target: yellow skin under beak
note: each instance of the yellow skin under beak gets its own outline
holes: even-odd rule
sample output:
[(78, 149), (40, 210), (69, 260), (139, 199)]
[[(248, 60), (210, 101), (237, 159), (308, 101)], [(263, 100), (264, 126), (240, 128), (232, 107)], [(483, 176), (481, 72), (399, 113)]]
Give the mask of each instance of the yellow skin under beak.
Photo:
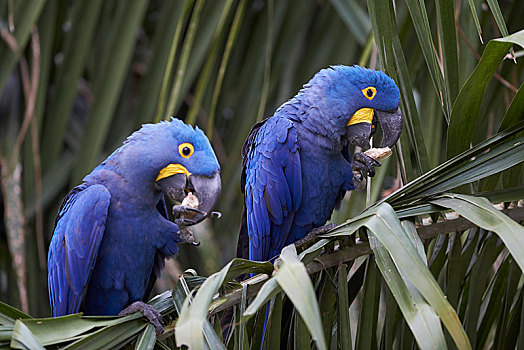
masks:
[(347, 126), (354, 124), (361, 123), (367, 123), (371, 124), (373, 119), (374, 114), (374, 110), (370, 108), (362, 108), (358, 110), (357, 110), (351, 118), (347, 124)]
[(189, 177), (191, 174), (183, 165), (179, 164), (169, 164), (169, 165), (162, 169), (160, 171), (155, 181), (158, 181), (164, 178), (166, 178), (172, 176), (176, 174), (182, 173)]

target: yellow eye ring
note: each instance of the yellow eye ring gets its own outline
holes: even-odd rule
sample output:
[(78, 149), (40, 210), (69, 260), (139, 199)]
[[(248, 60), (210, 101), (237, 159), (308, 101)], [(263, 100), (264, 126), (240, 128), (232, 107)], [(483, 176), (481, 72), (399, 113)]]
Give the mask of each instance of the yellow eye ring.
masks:
[(188, 143), (183, 143), (178, 146), (179, 153), (183, 158), (187, 158), (191, 157), (194, 152), (194, 147), (192, 144)]
[(367, 87), (361, 90), (364, 95), (367, 99), (371, 101), (375, 96), (377, 91), (375, 90), (377, 89), (371, 86), (369, 87)]

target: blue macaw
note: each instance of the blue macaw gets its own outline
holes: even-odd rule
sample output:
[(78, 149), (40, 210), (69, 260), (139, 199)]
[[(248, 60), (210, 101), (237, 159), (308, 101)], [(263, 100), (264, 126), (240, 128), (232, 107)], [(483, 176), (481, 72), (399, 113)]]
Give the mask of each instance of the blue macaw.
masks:
[(242, 151), (243, 160), (242, 189), (245, 196), (237, 256), (260, 261), (268, 260), (278, 255), (283, 247), (303, 238), (308, 232), (325, 224), (330, 217), (334, 208), (339, 206), (346, 191), (355, 190), (355, 184), (363, 183), (364, 174), (375, 176), (374, 167), (381, 163), (360, 152), (350, 159), (348, 147), (352, 144), (366, 149), (370, 147), (369, 141), (379, 124), (383, 133), (381, 147), (392, 147), (400, 136), (402, 125), (399, 90), (392, 79), (382, 72), (355, 66), (336, 65), (320, 71), (291, 99), (278, 108), (274, 115), (254, 125), (244, 144)]
[[(178, 251), (177, 243), (196, 243), (188, 227), (208, 217), (221, 191), (220, 168), (212, 147), (202, 131), (173, 118), (170, 122), (143, 125), (141, 129), (132, 134), (120, 147), (83, 179), (83, 183), (72, 190), (64, 199), (55, 222), (55, 228), (48, 254), (48, 288), (53, 317), (80, 312), (88, 315), (115, 315), (131, 304), (127, 314), (141, 309), (161, 333), (161, 326), (158, 319), (159, 314), (142, 302), (147, 300), (154, 284), (164, 266), (164, 258), (176, 255)], [(175, 222), (168, 220), (164, 194), (172, 200), (181, 202), (188, 192), (193, 192), (200, 202), (197, 208), (179, 205), (174, 206)]]

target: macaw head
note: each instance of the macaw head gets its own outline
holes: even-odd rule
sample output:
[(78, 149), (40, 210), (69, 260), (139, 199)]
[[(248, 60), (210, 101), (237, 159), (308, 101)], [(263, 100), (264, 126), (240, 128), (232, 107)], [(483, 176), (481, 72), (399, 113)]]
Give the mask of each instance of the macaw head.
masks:
[(220, 167), (214, 152), (207, 137), (198, 127), (193, 127), (184, 123), (180, 120), (172, 118), (171, 121), (166, 121), (155, 124), (147, 124), (128, 138), (123, 147), (116, 151), (105, 163), (116, 157), (120, 174), (126, 172), (125, 178), (127, 182), (136, 182), (147, 188), (152, 187), (154, 191), (161, 191), (172, 200), (181, 202), (189, 191), (198, 198), (198, 209), (206, 214), (197, 214), (193, 221), (198, 222), (210, 214), (219, 197), (221, 190)]
[(399, 138), (402, 130), (402, 115), (400, 109), (400, 94), (395, 82), (383, 72), (356, 66), (349, 66), (337, 65), (321, 71), (310, 81), (309, 85), (314, 84), (317, 80), (322, 86), (324, 101), (330, 108), (331, 113), (328, 117), (335, 120), (334, 124), (339, 131), (350, 143), (366, 149), (370, 147), (369, 141), (379, 125), (382, 131), (382, 139), (380, 147), (392, 147)]

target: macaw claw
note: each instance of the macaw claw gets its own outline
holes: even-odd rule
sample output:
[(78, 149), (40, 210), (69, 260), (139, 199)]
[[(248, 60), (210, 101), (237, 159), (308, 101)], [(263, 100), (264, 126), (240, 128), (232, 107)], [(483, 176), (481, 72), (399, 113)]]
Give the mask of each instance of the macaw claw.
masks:
[(178, 226), (182, 225), (187, 226), (194, 225), (199, 223), (209, 216), (209, 217), (220, 218), (222, 215), (222, 213), (217, 211), (212, 211), (209, 215), (205, 212), (201, 210), (189, 206), (179, 205), (175, 205), (172, 209), (173, 214), (175, 217), (175, 222)]
[(126, 316), (132, 314), (136, 312), (141, 311), (144, 315), (155, 328), (157, 336), (163, 333), (164, 329), (162, 325), (163, 322), (161, 314), (155, 309), (152, 306), (141, 301), (134, 302), (126, 308), (119, 312), (118, 316)]
[(336, 224), (332, 223), (330, 223), (320, 227), (314, 228), (306, 234), (303, 238), (298, 240), (295, 242), (295, 246), (298, 246), (320, 235), (326, 234), (328, 232), (336, 227)]
[[(179, 240), (180, 243), (186, 243), (190, 244), (194, 246), (199, 246), (200, 242), (196, 240), (192, 231), (187, 226), (182, 223), (177, 223), (175, 219), (175, 222), (179, 228), (179, 232), (177, 233)], [(181, 219), (176, 219), (179, 220)]]
[(352, 164), (352, 168), (354, 172), (356, 171), (361, 173), (363, 178), (365, 173), (367, 176), (371, 177), (375, 176), (375, 167), (380, 167), (381, 163), (377, 160), (361, 152), (359, 152), (354, 154)]
[(177, 226), (191, 226), (196, 224), (196, 221), (191, 219), (185, 218), (176, 218), (174, 221)]
[(189, 206), (181, 205), (175, 205), (172, 209), (173, 214), (175, 218), (174, 222), (179, 228), (178, 236), (181, 243), (188, 243), (194, 246), (199, 246), (200, 242), (196, 240), (192, 231), (188, 228), (199, 223), (209, 216), (221, 217), (222, 213), (213, 211), (209, 215), (205, 212), (201, 210)]
[(192, 213), (201, 214), (202, 216), (206, 216), (208, 214), (207, 213), (201, 210), (189, 206), (181, 205), (174, 205), (172, 209), (173, 214), (177, 217), (181, 215), (180, 214)]
[(190, 206), (182, 205), (176, 205), (172, 207), (172, 212), (175, 218), (175, 223), (179, 226), (181, 225), (186, 226), (195, 225), (199, 223), (205, 219), (209, 215), (204, 211)]

